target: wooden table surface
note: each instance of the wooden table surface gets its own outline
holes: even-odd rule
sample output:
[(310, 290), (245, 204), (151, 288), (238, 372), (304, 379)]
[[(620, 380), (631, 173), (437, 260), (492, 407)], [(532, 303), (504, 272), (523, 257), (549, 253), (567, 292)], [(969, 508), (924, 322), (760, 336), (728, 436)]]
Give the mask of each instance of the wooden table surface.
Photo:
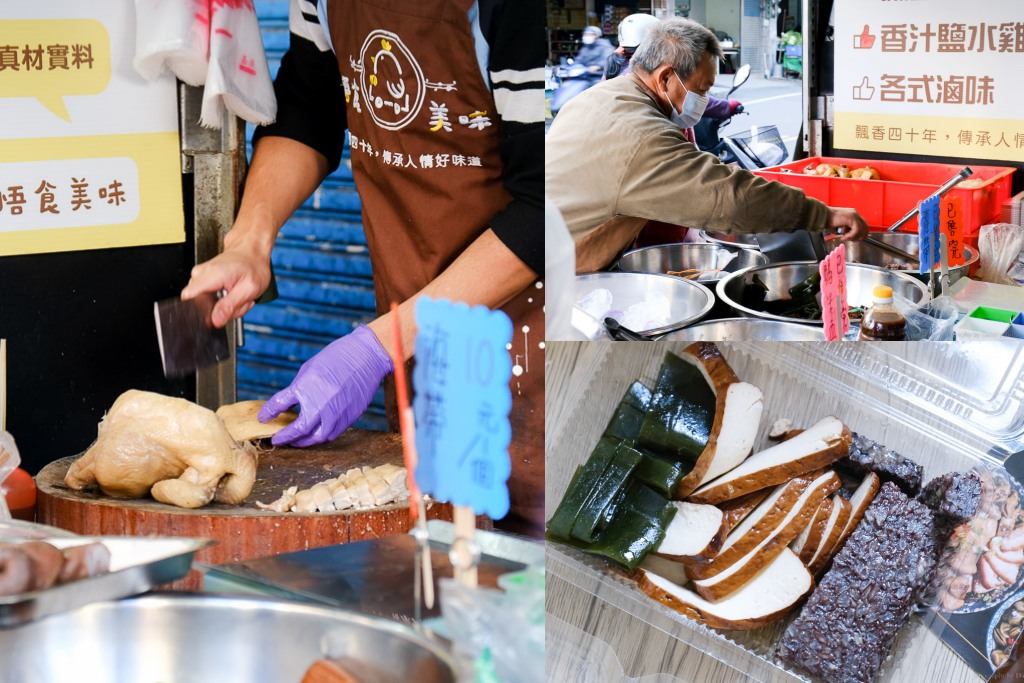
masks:
[[(572, 550), (549, 543), (548, 579), (546, 584), (548, 680), (567, 681), (615, 680), (661, 674), (650, 683), (672, 683), (673, 678), (690, 683), (712, 683), (757, 680), (773, 683), (800, 679), (726, 641), (722, 634), (698, 626), (640, 594), (629, 580), (594, 580), (603, 565), (590, 561), (598, 570), (579, 569)], [(832, 413), (856, 430), (924, 464), (926, 478), (974, 464), (961, 447), (952, 447), (934, 432), (941, 420), (922, 412), (912, 424), (890, 416), (886, 407), (897, 403), (877, 380), (838, 378), (840, 371), (800, 344), (719, 345), (739, 378), (762, 388), (765, 404), (756, 451), (773, 420), (788, 417), (799, 428)], [(682, 352), (685, 343), (548, 342), (546, 376), (546, 486), (547, 518), (553, 513), (575, 468), (586, 460), (624, 390), (638, 377), (651, 387), (666, 351)], [(981, 679), (916, 616), (902, 632), (877, 681), (888, 683), (935, 680), (950, 683), (975, 683)], [(724, 634), (751, 652), (764, 652), (784, 628), (784, 624), (751, 631)], [(802, 366), (821, 374), (814, 382), (786, 375), (776, 366), (780, 354), (801, 360)], [(885, 351), (911, 360), (938, 352), (919, 343), (886, 346)], [(853, 402), (844, 387), (849, 387), (860, 403)], [(735, 669), (716, 658), (734, 662)]]

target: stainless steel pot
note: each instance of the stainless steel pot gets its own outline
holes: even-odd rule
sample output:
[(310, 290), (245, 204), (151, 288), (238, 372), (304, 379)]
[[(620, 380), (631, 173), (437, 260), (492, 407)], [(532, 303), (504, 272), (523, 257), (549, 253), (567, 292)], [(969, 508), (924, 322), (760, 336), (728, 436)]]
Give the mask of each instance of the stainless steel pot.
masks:
[(702, 322), (664, 335), (660, 340), (678, 341), (825, 341), (825, 336), (822, 328), (810, 325), (757, 318), (729, 318)]
[[(847, 242), (846, 247), (846, 259), (848, 263), (856, 263), (887, 268), (889, 264), (895, 264), (901, 267), (895, 269), (927, 284), (929, 277), (927, 273), (920, 274), (916, 265), (912, 266), (907, 262), (892, 256), (865, 242)], [(884, 233), (872, 233), (871, 237), (896, 247), (914, 256), (918, 256), (920, 252), (920, 242), (918, 234), (904, 233)], [(965, 265), (948, 268), (950, 285), (969, 273), (971, 267), (978, 261), (979, 255), (969, 248), (964, 247)], [(830, 251), (838, 246), (837, 242), (831, 240), (826, 242), (826, 248)], [(935, 275), (938, 276), (938, 268)]]
[[(443, 646), (399, 623), (326, 607), (260, 598), (192, 594), (154, 594), (138, 598), (92, 604), (72, 612), (56, 615), (14, 629), (0, 630), (0, 679), (22, 683), (49, 683), (66, 680), (81, 683), (207, 683), (219, 681), (243, 681), (247, 683), (299, 683), (311, 663), (327, 654), (374, 668), (380, 681), (446, 683), (456, 681), (455, 662)], [(322, 652), (329, 642), (337, 651)]]
[[(768, 287), (769, 295), (774, 294), (782, 298), (788, 298), (789, 289), (808, 278), (818, 270), (818, 264), (813, 262), (789, 262), (757, 267), (729, 275), (718, 284), (716, 291), (719, 298), (726, 303), (739, 315), (783, 322), (822, 325), (822, 319), (797, 319), (771, 314), (762, 309), (748, 306), (742, 302), (758, 298), (750, 295), (757, 292), (759, 288), (754, 282), (755, 276)], [(849, 263), (847, 267), (847, 300), (850, 307), (871, 306), (873, 289), (876, 285), (887, 285), (893, 288), (893, 292), (918, 304), (928, 298), (926, 285), (907, 274), (879, 267)]]
[(701, 237), (713, 244), (731, 249), (745, 249), (759, 251), (759, 246), (755, 238), (754, 234), (729, 234), (712, 232), (701, 230), (699, 233)]
[[(610, 311), (590, 312), (594, 317), (600, 320), (607, 314), (626, 326), (646, 336), (653, 336), (678, 329), (703, 319), (713, 307), (715, 299), (711, 291), (701, 284), (673, 276), (643, 273), (603, 272), (576, 276), (576, 301), (578, 305), (584, 296), (595, 290), (604, 289), (611, 293), (611, 307)], [(668, 323), (638, 329), (626, 323), (622, 314), (630, 307), (656, 296), (668, 301)]]
[[(625, 272), (654, 273), (664, 274), (686, 270), (713, 271), (728, 267), (730, 272), (736, 272), (749, 267), (768, 264), (768, 258), (757, 251), (729, 249), (715, 244), (680, 243), (653, 246), (639, 249), (624, 254), (617, 264), (618, 270)], [(715, 277), (699, 280), (700, 283), (712, 288), (729, 272), (721, 272)]]

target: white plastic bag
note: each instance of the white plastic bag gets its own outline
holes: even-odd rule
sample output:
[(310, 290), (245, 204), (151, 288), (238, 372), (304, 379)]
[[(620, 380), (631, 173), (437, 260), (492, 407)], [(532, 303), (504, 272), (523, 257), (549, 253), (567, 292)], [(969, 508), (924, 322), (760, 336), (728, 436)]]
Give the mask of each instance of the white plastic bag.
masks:
[(136, 54), (133, 64), (137, 72), (148, 80), (153, 80), (168, 72), (191, 86), (205, 86), (199, 123), (206, 127), (220, 129), (225, 108), (249, 122), (259, 125), (271, 124), (276, 118), (276, 100), (256, 15), (253, 0), (136, 0)]
[(1024, 245), (1024, 228), (1010, 223), (999, 223), (980, 227), (979, 246), (981, 266), (977, 274), (978, 278), (987, 282), (1008, 285), (1018, 284), (1009, 274), (1010, 269), (1015, 266)]
[(20, 464), (20, 455), (13, 438), (8, 432), (0, 429), (0, 521), (9, 520), (12, 518), (6, 503), (5, 492), (3, 484), (10, 475)]
[(276, 118), (277, 105), (257, 19), (252, 0), (213, 0), (211, 4), (210, 39), (210, 56), (200, 120), (203, 127), (220, 128), (224, 108), (247, 121), (259, 125), (271, 124)]
[(918, 305), (906, 298), (894, 293), (894, 305), (906, 320), (907, 341), (953, 341), (955, 326), (959, 316), (959, 310), (954, 299), (948, 296), (939, 296), (925, 303)]
[(165, 73), (170, 73), (189, 85), (202, 86), (206, 79), (209, 51), (210, 28), (209, 24), (210, 0), (136, 0), (136, 53), (133, 63), (134, 68), (144, 79), (153, 81)]

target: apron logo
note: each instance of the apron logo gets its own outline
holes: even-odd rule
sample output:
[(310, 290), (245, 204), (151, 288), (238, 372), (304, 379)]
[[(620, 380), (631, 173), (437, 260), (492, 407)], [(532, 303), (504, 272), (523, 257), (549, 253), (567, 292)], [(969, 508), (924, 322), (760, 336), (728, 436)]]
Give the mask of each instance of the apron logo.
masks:
[(387, 130), (399, 130), (409, 124), (421, 110), (424, 101), (427, 84), (420, 66), (410, 51), (395, 33), (376, 29), (368, 35), (361, 49), (359, 63), (353, 65), (359, 73), (359, 87), (371, 116), (378, 126)]

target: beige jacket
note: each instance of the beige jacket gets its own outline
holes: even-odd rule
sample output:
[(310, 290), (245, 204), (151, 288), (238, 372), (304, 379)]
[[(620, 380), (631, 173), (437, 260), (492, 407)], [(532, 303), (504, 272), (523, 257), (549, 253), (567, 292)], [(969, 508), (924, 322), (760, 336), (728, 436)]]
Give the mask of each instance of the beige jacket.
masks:
[(545, 144), (546, 193), (561, 211), (577, 246), (577, 272), (589, 272), (606, 267), (632, 242), (648, 219), (726, 233), (747, 233), (807, 229), (819, 232), (827, 226), (827, 208), (822, 202), (806, 197), (801, 190), (755, 176), (747, 171), (722, 164), (715, 156), (700, 151), (684, 137), (683, 131), (662, 113), (653, 97), (634, 78), (627, 76), (599, 83), (564, 105), (550, 129)]

